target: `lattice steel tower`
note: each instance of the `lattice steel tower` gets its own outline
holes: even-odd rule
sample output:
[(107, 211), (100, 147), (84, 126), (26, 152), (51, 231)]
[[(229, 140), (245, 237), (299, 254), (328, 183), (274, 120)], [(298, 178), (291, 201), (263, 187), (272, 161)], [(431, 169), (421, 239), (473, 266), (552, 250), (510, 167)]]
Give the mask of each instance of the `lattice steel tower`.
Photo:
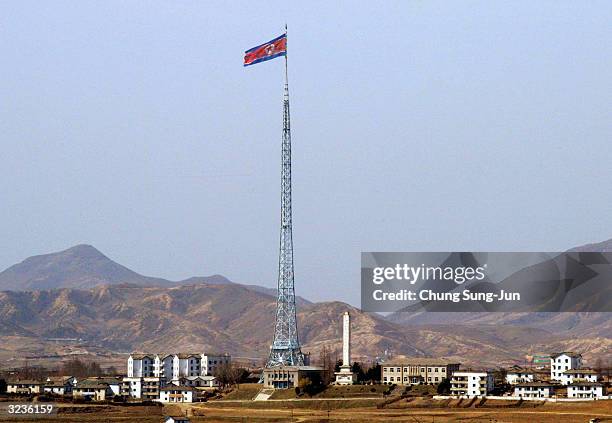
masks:
[(292, 193), (291, 170), (291, 139), (287, 55), (285, 55), (285, 80), (283, 102), (283, 120), (281, 164), (281, 218), (279, 260), (278, 290), (274, 337), (266, 367), (273, 367), (283, 365), (299, 366), (304, 365), (304, 357), (299, 343), (296, 314), (294, 283), (293, 243), (292, 234)]

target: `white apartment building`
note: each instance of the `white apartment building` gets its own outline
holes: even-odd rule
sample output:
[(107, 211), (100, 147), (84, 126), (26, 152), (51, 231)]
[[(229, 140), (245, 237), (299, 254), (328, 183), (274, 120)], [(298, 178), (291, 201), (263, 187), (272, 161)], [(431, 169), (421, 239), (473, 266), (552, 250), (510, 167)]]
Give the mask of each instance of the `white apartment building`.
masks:
[(201, 376), (214, 376), (217, 368), (221, 365), (227, 365), (231, 363), (231, 355), (227, 354), (209, 353), (205, 353), (201, 355)]
[(577, 382), (579, 383), (574, 383), (567, 386), (567, 394), (568, 398), (599, 398), (603, 397), (603, 385), (599, 383), (589, 382)]
[(213, 376), (219, 366), (232, 363), (230, 354), (188, 353), (180, 353), (178, 354), (132, 354), (128, 357), (127, 366), (127, 377), (131, 378), (154, 377), (163, 378), (167, 381), (177, 381), (183, 377), (208, 376)]
[(534, 381), (534, 373), (532, 370), (526, 369), (517, 366), (510, 368), (507, 372), (505, 379), (506, 383), (512, 385), (516, 385), (520, 383), (528, 383)]
[(515, 386), (514, 391), (514, 396), (525, 398), (548, 398), (554, 395), (554, 391), (555, 387), (554, 384), (543, 382), (529, 382), (525, 383), (520, 383)]
[(551, 380), (560, 381), (562, 380), (562, 374), (567, 371), (574, 369), (578, 369), (582, 367), (582, 356), (579, 354), (571, 352), (560, 352), (562, 353), (552, 354), (550, 359), (551, 365)]
[(494, 389), (494, 383), (493, 374), (488, 371), (455, 371), (452, 376), (451, 381), (451, 395), (459, 396), (476, 397), (485, 396)]
[(193, 402), (195, 397), (193, 388), (189, 387), (183, 386), (168, 385), (160, 390), (159, 397), (159, 401), (163, 403), (189, 403)]
[(597, 382), (598, 376), (597, 372), (591, 369), (574, 369), (572, 370), (567, 370), (561, 374), (561, 383), (564, 385), (569, 385), (576, 382)]
[(122, 387), (121, 391), (122, 395), (128, 397), (138, 399), (142, 398), (142, 378), (138, 377), (124, 377), (122, 383)]
[(167, 380), (171, 380), (175, 379), (174, 375), (178, 375), (178, 362), (175, 358), (175, 354), (159, 354), (155, 356), (155, 375), (158, 377), (164, 378)]
[(127, 370), (127, 376), (131, 378), (134, 377), (151, 377), (155, 376), (155, 362), (156, 358), (154, 355), (138, 354), (132, 354), (128, 357)]

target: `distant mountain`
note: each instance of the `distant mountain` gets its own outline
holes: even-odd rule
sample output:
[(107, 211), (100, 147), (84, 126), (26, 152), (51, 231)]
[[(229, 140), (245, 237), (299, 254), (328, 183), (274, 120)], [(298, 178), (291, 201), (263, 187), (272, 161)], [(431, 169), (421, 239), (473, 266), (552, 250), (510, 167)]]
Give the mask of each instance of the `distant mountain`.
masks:
[[(528, 313), (483, 313), (461, 312), (398, 312), (385, 316), (388, 320), (399, 324), (418, 325), (445, 325), (452, 324), (467, 327), (476, 327), (490, 325), (502, 325), (506, 327), (517, 327), (541, 329), (576, 337), (576, 339), (595, 338), (612, 338), (612, 313), (597, 312), (561, 313), (532, 312)], [(567, 250), (573, 252), (596, 252), (605, 253), (612, 252), (612, 239), (598, 243), (587, 244)]]
[(612, 239), (597, 243), (586, 244), (581, 246), (570, 249), (569, 251), (576, 252), (612, 252)]
[[(112, 260), (92, 246), (83, 244), (75, 246), (63, 251), (30, 257), (0, 273), (0, 291), (22, 291), (43, 290), (63, 288), (78, 288), (85, 289), (103, 285), (113, 285), (128, 284), (132, 285), (170, 287), (175, 286), (205, 284), (216, 285), (227, 285), (235, 283), (225, 277), (217, 274), (203, 277), (193, 277), (180, 281), (171, 281), (161, 278), (143, 276)], [(242, 285), (249, 289), (271, 295), (276, 295), (276, 289), (253, 285)], [(297, 296), (296, 300), (299, 305), (311, 303), (305, 299)]]
[(18, 264), (14, 265), (0, 273), (0, 290), (32, 290), (70, 287), (77, 288), (88, 288), (104, 284), (116, 284), (127, 283), (143, 285), (160, 285), (166, 282), (162, 279), (145, 277), (123, 266), (116, 263), (90, 245), (78, 245), (64, 251), (31, 257)]

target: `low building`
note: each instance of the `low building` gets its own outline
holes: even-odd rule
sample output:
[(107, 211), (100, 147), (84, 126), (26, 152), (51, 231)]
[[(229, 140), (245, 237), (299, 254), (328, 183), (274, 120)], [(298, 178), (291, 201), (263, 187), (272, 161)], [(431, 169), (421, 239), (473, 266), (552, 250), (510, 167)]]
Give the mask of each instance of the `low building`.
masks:
[(604, 395), (603, 391), (604, 389), (603, 384), (598, 383), (594, 382), (576, 382), (578, 383), (573, 383), (567, 386), (567, 394), (568, 398), (600, 398)]
[(20, 394), (24, 394), (28, 395), (33, 394), (38, 394), (42, 392), (43, 383), (39, 381), (31, 380), (15, 380), (7, 382), (7, 393)]
[(164, 416), (163, 420), (161, 421), (164, 423), (190, 423), (190, 419), (188, 417), (182, 416)]
[(324, 370), (320, 367), (310, 366), (281, 366), (277, 367), (267, 368), (263, 370), (264, 377), (263, 384), (266, 388), (284, 389), (298, 387), (301, 380), (307, 378), (314, 384), (318, 384), (321, 382)]
[(220, 386), (219, 382), (215, 376), (191, 376), (187, 377), (180, 378), (180, 385), (195, 387), (212, 388), (216, 388)]
[(88, 399), (94, 401), (103, 401), (112, 397), (113, 393), (108, 383), (103, 382), (95, 380), (87, 380), (79, 381), (73, 389), (73, 398), (81, 398)]
[(458, 363), (442, 359), (422, 358), (417, 359), (405, 359), (390, 363), (385, 363), (381, 365), (381, 375), (383, 384), (413, 385), (419, 384), (438, 384), (444, 380), (452, 377), (453, 373), (459, 370), (460, 363)]
[(172, 384), (160, 389), (159, 401), (163, 403), (189, 403), (193, 402), (195, 397), (193, 388), (185, 386), (177, 386)]
[(576, 369), (580, 369), (582, 366), (582, 357), (580, 354), (571, 352), (560, 352), (562, 353), (551, 354), (550, 360), (551, 366), (550, 370), (551, 374), (550, 379), (552, 380), (561, 381), (563, 373), (569, 370)]
[(573, 369), (563, 372), (561, 375), (561, 383), (564, 385), (568, 385), (577, 382), (597, 382), (598, 378), (598, 375), (596, 371), (591, 369)]
[(550, 383), (544, 382), (528, 382), (517, 384), (514, 389), (514, 395), (518, 397), (525, 398), (548, 398), (554, 395), (555, 385)]
[(507, 371), (505, 379), (506, 383), (512, 385), (516, 385), (520, 383), (528, 383), (534, 381), (534, 371), (529, 369), (522, 368), (518, 366), (514, 366)]
[(470, 370), (466, 371), (455, 371), (452, 376), (451, 381), (451, 395), (473, 397), (483, 397), (493, 390), (494, 386), (493, 373), (488, 371), (475, 371)]
[(72, 383), (68, 382), (56, 381), (47, 381), (43, 386), (43, 392), (52, 394), (57, 395), (71, 395), (73, 387)]

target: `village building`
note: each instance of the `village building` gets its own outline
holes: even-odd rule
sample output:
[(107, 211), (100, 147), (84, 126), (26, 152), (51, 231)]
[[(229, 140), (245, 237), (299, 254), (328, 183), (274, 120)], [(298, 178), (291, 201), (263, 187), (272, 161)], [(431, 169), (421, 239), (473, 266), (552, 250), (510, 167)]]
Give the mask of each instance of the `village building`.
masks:
[(48, 393), (55, 395), (71, 395), (73, 387), (77, 382), (75, 377), (69, 376), (62, 376), (58, 377), (48, 377), (45, 382), (43, 386), (43, 392)]
[(459, 370), (460, 364), (450, 361), (442, 359), (424, 358), (417, 358), (413, 359), (404, 359), (389, 363), (385, 363), (381, 365), (381, 375), (383, 384), (411, 385), (421, 384), (438, 384), (444, 380), (452, 377), (453, 373)]
[(20, 394), (38, 394), (42, 392), (43, 383), (39, 381), (31, 380), (16, 380), (7, 382), (7, 393)]
[(231, 364), (231, 358), (230, 354), (192, 353), (166, 354), (134, 354), (129, 355), (127, 362), (127, 377), (131, 378), (146, 377), (154, 377), (163, 378), (168, 381), (178, 381), (181, 377), (204, 376), (214, 376), (219, 366)]
[(220, 386), (220, 384), (215, 376), (187, 376), (189, 377), (184, 377), (179, 380), (179, 384), (181, 385), (195, 387), (212, 388), (216, 388)]
[(182, 416), (164, 416), (163, 421), (163, 423), (190, 423), (190, 419), (188, 417)]
[(505, 380), (507, 384), (514, 385), (521, 383), (526, 383), (533, 382), (535, 374), (533, 370), (527, 369), (518, 366), (514, 366), (507, 370)]
[(562, 353), (551, 354), (550, 363), (551, 366), (550, 371), (551, 375), (550, 378), (551, 380), (560, 381), (562, 380), (562, 374), (567, 371), (574, 369), (578, 369), (582, 367), (582, 356), (579, 354), (571, 352), (560, 352)]
[(451, 394), (455, 396), (480, 397), (485, 396), (494, 389), (494, 383), (493, 374), (488, 371), (476, 371), (468, 370), (466, 371), (455, 371), (452, 376), (451, 381)]
[(554, 395), (555, 385), (551, 383), (545, 382), (526, 382), (517, 384), (514, 389), (514, 396), (524, 398), (548, 398)]
[(96, 380), (86, 379), (85, 380), (79, 381), (73, 389), (73, 398), (82, 398), (94, 401), (103, 401), (112, 398), (113, 393), (108, 383)]
[(159, 401), (163, 403), (189, 403), (193, 402), (195, 398), (194, 391), (193, 387), (181, 386), (177, 386), (172, 384), (160, 389), (159, 397)]
[(567, 370), (561, 374), (561, 383), (564, 385), (568, 385), (577, 382), (598, 382), (598, 375), (596, 371), (591, 369), (574, 369), (572, 370)]
[(281, 366), (277, 367), (265, 368), (263, 371), (263, 382), (264, 388), (286, 389), (298, 387), (301, 380), (307, 378), (314, 384), (320, 383), (324, 371), (322, 367), (308, 366)]
[(604, 389), (603, 384), (594, 382), (577, 382), (571, 384), (567, 386), (567, 398), (600, 398), (604, 395), (603, 391)]

